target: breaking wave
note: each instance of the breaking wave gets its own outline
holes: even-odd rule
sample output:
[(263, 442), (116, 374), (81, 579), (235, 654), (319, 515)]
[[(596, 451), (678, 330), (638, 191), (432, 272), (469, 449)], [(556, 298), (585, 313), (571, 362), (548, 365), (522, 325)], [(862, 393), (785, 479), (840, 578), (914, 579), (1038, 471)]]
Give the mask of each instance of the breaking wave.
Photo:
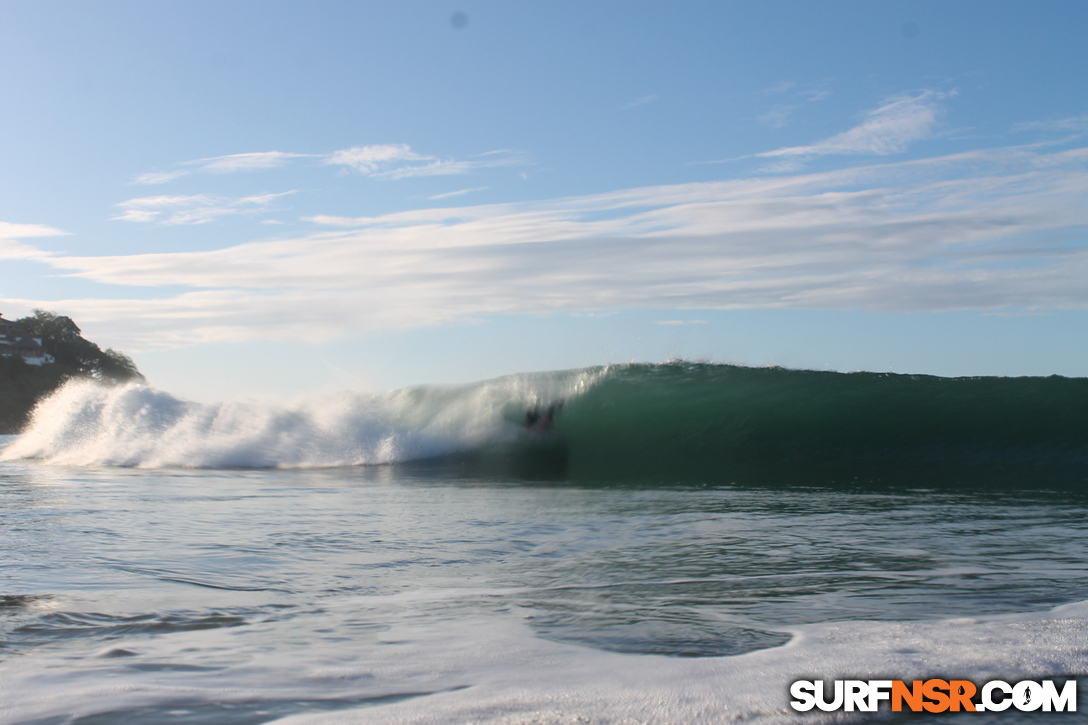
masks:
[[(1088, 378), (957, 378), (869, 373), (837, 373), (676, 362), (661, 364), (635, 364), (512, 376), (461, 386), (420, 386), (382, 394), (343, 393), (283, 408), (243, 401), (209, 405), (181, 401), (162, 391), (139, 385), (108, 387), (74, 381), (40, 404), (27, 431), (8, 445), (0, 459), (37, 458), (56, 464), (161, 467), (320, 467), (389, 464), (454, 466), (467, 473), (592, 480), (827, 483), (878, 481), (928, 486), (963, 481), (1045, 484), (1088, 481)], [(525, 412), (561, 402), (551, 432), (528, 432)]]
[(467, 386), (421, 386), (380, 394), (347, 393), (310, 399), (293, 406), (281, 407), (250, 401), (204, 404), (182, 401), (163, 391), (143, 385), (107, 386), (88, 381), (71, 381), (35, 408), (29, 427), (0, 454), (0, 460), (41, 459), (54, 464), (83, 466), (92, 465), (207, 468), (328, 467), (388, 464), (446, 456), (460, 452), (514, 443), (523, 432), (520, 422), (527, 409), (579, 394), (599, 376), (600, 371), (574, 371), (556, 374), (511, 376)]

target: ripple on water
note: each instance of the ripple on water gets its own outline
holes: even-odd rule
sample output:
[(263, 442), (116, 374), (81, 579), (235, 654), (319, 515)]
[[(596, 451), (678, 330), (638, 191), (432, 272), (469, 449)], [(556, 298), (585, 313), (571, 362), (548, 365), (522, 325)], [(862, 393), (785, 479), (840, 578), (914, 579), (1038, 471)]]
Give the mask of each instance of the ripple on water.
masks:
[(70, 612), (50, 612), (11, 629), (15, 641), (7, 643), (34, 644), (71, 638), (86, 638), (109, 639), (131, 636), (166, 634), (166, 633), (242, 626), (247, 623), (243, 616), (218, 613), (197, 615), (182, 613), (153, 613), (130, 615), (114, 615), (98, 613)]
[(682, 614), (638, 610), (634, 611), (553, 611), (533, 616), (529, 619), (530, 628), (545, 639), (626, 654), (648, 654), (678, 657), (710, 657), (733, 656), (784, 645), (792, 639), (789, 633), (769, 631), (709, 619), (694, 613)]

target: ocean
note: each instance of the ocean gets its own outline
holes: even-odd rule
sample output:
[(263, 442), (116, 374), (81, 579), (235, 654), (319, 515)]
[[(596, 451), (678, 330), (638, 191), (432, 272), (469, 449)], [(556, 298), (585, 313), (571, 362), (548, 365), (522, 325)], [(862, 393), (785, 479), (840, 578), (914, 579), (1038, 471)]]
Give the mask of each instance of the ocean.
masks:
[(847, 374), (676, 362), (517, 375), (463, 386), (423, 386), (379, 394), (343, 393), (279, 407), (251, 401), (196, 405), (143, 385), (70, 384), (41, 405), (24, 435), (0, 438), (0, 725), (436, 723), (813, 723), (817, 722), (1008, 723), (1078, 719), (1067, 713), (968, 713), (915, 716), (791, 710), (789, 685), (797, 679), (1037, 679), (1088, 676), (1088, 378), (952, 378), (866, 373)]

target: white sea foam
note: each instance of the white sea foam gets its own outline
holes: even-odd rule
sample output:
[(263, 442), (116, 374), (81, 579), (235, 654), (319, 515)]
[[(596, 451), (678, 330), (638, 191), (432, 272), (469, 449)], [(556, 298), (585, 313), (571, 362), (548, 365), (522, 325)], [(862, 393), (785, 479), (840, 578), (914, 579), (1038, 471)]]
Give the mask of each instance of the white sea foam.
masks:
[(152, 467), (326, 467), (392, 463), (436, 456), (503, 441), (517, 435), (517, 427), (503, 417), (506, 412), (581, 393), (603, 373), (597, 370), (511, 376), (465, 386), (424, 386), (377, 394), (347, 393), (310, 399), (286, 408), (250, 401), (235, 401), (210, 405), (186, 402), (146, 385), (106, 386), (87, 381), (72, 381), (37, 406), (28, 430), (0, 451), (0, 461), (33, 458), (64, 465), (106, 465)]
[(445, 684), (463, 683), (471, 686), (401, 703), (329, 714), (296, 715), (276, 721), (282, 725), (393, 724), (455, 722), (492, 723), (626, 723), (817, 722), (851, 720), (847, 713), (794, 713), (788, 706), (790, 682), (803, 678), (867, 678), (923, 679), (929, 676), (964, 677), (978, 682), (999, 678), (1012, 681), (1088, 671), (1087, 602), (1040, 614), (922, 622), (846, 622), (798, 627), (793, 641), (786, 646), (729, 658), (677, 659), (655, 656), (630, 656), (558, 647), (537, 641), (479, 642), (473, 654), (479, 665), (470, 672), (458, 663), (465, 655), (447, 651), (441, 664), (431, 657), (432, 669), (446, 674)]
[[(845, 622), (798, 627), (789, 645), (735, 657), (692, 659), (611, 653), (538, 639), (513, 613), (507, 618), (398, 626), (381, 634), (378, 642), (355, 641), (320, 647), (240, 650), (231, 629), (176, 633), (151, 640), (119, 640), (95, 657), (27, 656), (0, 663), (5, 692), (0, 725), (57, 717), (75, 718), (107, 713), (120, 719), (142, 708), (195, 712), (205, 705), (258, 708), (275, 716), (277, 702), (339, 701), (349, 708), (327, 713), (326, 708), (302, 705), (276, 722), (282, 725), (457, 723), (718, 723), (738, 721), (764, 723), (849, 721), (856, 713), (793, 713), (789, 708), (788, 684), (797, 679), (867, 678), (922, 679), (931, 676), (1007, 681), (1086, 672), (1088, 667), (1088, 602), (1062, 607), (1047, 613), (922, 622)], [(333, 619), (367, 607), (365, 599), (341, 602), (321, 616)], [(185, 667), (195, 651), (218, 657), (221, 666), (210, 668)], [(162, 663), (155, 667), (131, 668), (125, 656), (138, 654), (140, 660)]]

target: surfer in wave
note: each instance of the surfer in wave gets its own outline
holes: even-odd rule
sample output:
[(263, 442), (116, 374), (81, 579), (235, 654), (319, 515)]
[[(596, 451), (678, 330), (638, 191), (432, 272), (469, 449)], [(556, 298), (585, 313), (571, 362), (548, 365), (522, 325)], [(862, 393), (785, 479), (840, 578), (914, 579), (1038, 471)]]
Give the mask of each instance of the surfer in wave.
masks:
[(553, 427), (555, 413), (562, 408), (563, 400), (556, 403), (552, 403), (542, 410), (541, 406), (537, 405), (527, 410), (525, 420), (525, 427), (531, 432), (541, 434), (545, 434), (550, 433)]

